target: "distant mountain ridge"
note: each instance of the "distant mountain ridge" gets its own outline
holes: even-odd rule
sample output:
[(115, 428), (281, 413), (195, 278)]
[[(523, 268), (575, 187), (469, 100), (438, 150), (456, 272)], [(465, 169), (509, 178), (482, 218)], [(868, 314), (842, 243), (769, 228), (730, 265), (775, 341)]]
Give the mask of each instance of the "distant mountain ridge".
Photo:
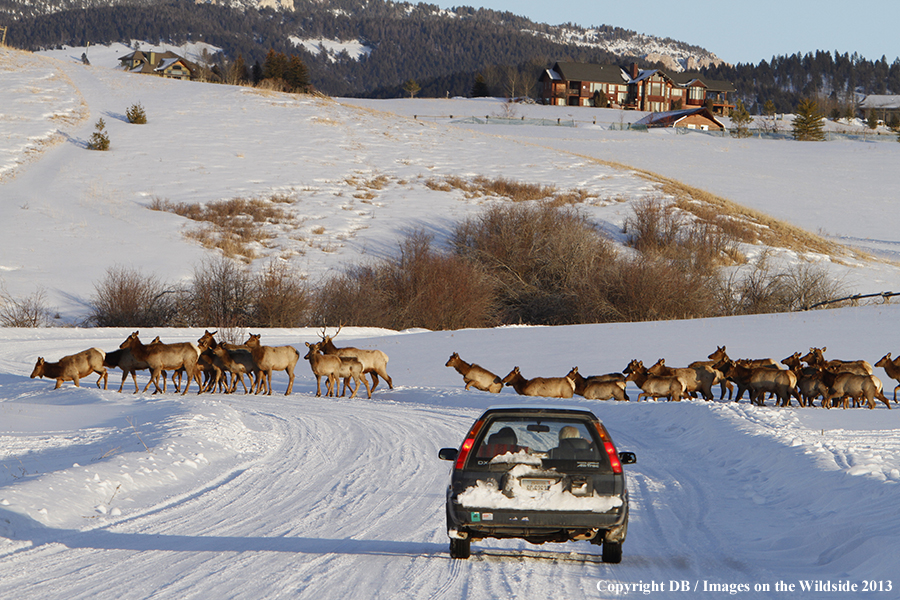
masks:
[[(716, 55), (702, 48), (667, 38), (658, 38), (611, 26), (584, 28), (570, 24), (556, 26), (537, 23), (511, 13), (465, 7), (442, 9), (434, 5), (378, 0), (211, 0), (196, 3), (197, 9), (217, 7), (246, 14), (276, 15), (285, 20), (280, 42), (286, 43), (291, 35), (296, 40), (326, 40), (336, 44), (351, 41), (374, 48), (388, 40), (374, 40), (370, 28), (386, 30), (377, 20), (389, 20), (394, 24), (390, 29), (401, 30), (408, 24), (408, 39), (415, 39), (414, 27), (426, 23), (430, 31), (444, 29), (463, 33), (454, 41), (441, 39), (440, 31), (427, 32), (432, 41), (440, 41), (441, 50), (450, 54), (474, 53), (476, 59), (462, 63), (476, 63), (477, 68), (491, 63), (476, 55), (493, 53), (483, 45), (493, 37), (499, 45), (513, 36), (519, 49), (506, 58), (501, 62), (519, 63), (534, 59), (536, 53), (547, 61), (563, 59), (598, 61), (633, 59), (659, 64), (673, 71), (693, 70), (723, 64)], [(72, 11), (91, 14), (91, 19), (101, 18), (102, 9), (117, 8), (116, 30), (122, 33), (128, 28), (126, 11), (140, 8), (157, 9), (178, 4), (189, 13), (188, 2), (173, 2), (169, 0), (0, 0), (0, 12), (19, 22), (52, 21), (54, 15)], [(27, 48), (53, 43), (44, 35), (34, 35), (24, 41)], [(87, 39), (93, 43), (119, 41), (123, 39)], [(211, 33), (194, 30), (193, 34), (202, 33), (207, 41)], [(231, 43), (216, 43), (229, 51)], [(175, 30), (169, 34), (176, 37), (182, 32)], [(447, 73), (429, 72), (430, 77)], [(59, 39), (56, 44), (75, 41)], [(460, 64), (460, 68), (472, 68), (469, 64)], [(70, 34), (78, 34), (70, 25)], [(385, 81), (390, 86), (399, 81)], [(139, 39), (148, 39), (139, 35), (131, 35)], [(235, 35), (241, 34), (226, 26)], [(55, 29), (65, 28), (57, 23)]]

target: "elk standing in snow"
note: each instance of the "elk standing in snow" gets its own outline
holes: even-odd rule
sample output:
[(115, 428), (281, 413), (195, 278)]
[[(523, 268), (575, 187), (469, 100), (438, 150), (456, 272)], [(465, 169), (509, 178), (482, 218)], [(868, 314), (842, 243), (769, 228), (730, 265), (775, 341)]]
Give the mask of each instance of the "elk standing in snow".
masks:
[(104, 382), (103, 389), (107, 389), (108, 374), (104, 364), (105, 352), (97, 348), (91, 348), (72, 355), (65, 356), (57, 362), (46, 362), (43, 357), (38, 357), (30, 378), (45, 377), (56, 379), (56, 385), (54, 389), (60, 388), (63, 382), (69, 380), (73, 381), (76, 387), (80, 387), (80, 379), (89, 375), (94, 372), (98, 373), (97, 387), (100, 388), (100, 380)]

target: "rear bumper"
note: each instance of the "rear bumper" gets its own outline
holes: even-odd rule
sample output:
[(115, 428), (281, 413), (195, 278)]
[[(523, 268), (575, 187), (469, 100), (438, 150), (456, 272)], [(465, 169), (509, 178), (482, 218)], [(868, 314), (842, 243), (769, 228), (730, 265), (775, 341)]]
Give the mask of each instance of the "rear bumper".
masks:
[(628, 508), (626, 499), (622, 506), (612, 511), (605, 513), (570, 511), (533, 511), (489, 508), (465, 507), (451, 500), (447, 504), (448, 536), (460, 539), (502, 538), (520, 538), (537, 543), (544, 541), (590, 540), (599, 541), (608, 540), (619, 542), (623, 541), (627, 530)]

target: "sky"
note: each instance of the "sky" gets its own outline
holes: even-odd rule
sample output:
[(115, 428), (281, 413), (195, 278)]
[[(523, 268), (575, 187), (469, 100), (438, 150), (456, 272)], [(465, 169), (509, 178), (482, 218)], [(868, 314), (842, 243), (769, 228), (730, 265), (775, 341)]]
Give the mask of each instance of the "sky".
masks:
[[(467, 5), (511, 12), (546, 24), (574, 23), (581, 26), (611, 25), (658, 37), (666, 37), (705, 48), (727, 62), (756, 64), (776, 56), (820, 50), (856, 53), (870, 60), (878, 60), (884, 55), (890, 63), (900, 56), (900, 36), (896, 36), (896, 25), (900, 17), (900, 3), (895, 0), (872, 0), (856, 7), (852, 4), (802, 0), (756, 0), (753, 4), (730, 3), (708, 0), (699, 0), (681, 6), (668, 0), (645, 0), (638, 5), (625, 2), (599, 2), (587, 0), (568, 0), (564, 2), (548, 2), (541, 0), (487, 0), (471, 3), (459, 3), (442, 0), (436, 4), (444, 8)], [(797, 26), (798, 21), (807, 24), (802, 29)]]

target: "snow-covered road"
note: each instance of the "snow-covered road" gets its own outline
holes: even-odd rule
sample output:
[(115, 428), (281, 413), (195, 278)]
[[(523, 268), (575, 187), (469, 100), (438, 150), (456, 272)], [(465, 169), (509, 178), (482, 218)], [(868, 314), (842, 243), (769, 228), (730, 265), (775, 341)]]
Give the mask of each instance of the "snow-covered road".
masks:
[[(463, 391), (455, 373), (440, 361), (447, 343), (465, 345), (478, 338), (485, 352), (503, 338), (553, 343), (561, 337), (610, 339), (615, 326), (536, 328), (414, 334), (376, 338), (380, 347), (392, 347), (391, 371), (398, 386), (392, 391), (379, 388), (372, 400), (315, 398), (313, 379), (301, 363), (293, 396), (199, 395), (153, 397), (98, 390), (91, 385), (52, 391), (52, 381), (27, 379), (33, 355), (51, 346), (64, 353), (95, 344), (110, 350), (125, 335), (123, 330), (45, 330), (52, 339), (31, 340), (26, 331), (5, 330), (0, 359), (0, 444), (0, 537), (0, 598), (387, 598), (612, 597), (616, 584), (665, 586), (654, 597), (679, 597), (672, 582), (700, 586), (747, 585), (741, 597), (790, 597), (773, 593), (778, 582), (890, 580), (894, 573), (893, 542), (900, 533), (895, 507), (900, 476), (900, 411), (786, 409), (719, 402), (586, 402), (607, 425), (620, 450), (636, 451), (639, 463), (628, 467), (632, 516), (622, 564), (602, 564), (597, 547), (585, 542), (536, 546), (513, 540), (475, 542), (469, 561), (450, 560), (442, 507), (449, 464), (436, 459), (439, 447), (457, 445), (476, 416), (489, 404), (517, 401), (507, 389), (499, 396)], [(298, 340), (295, 333), (276, 331), (268, 336), (279, 343)], [(287, 383), (276, 375), (276, 393)], [(416, 383), (412, 372), (434, 384)], [(829, 597), (808, 591), (803, 598)]]

